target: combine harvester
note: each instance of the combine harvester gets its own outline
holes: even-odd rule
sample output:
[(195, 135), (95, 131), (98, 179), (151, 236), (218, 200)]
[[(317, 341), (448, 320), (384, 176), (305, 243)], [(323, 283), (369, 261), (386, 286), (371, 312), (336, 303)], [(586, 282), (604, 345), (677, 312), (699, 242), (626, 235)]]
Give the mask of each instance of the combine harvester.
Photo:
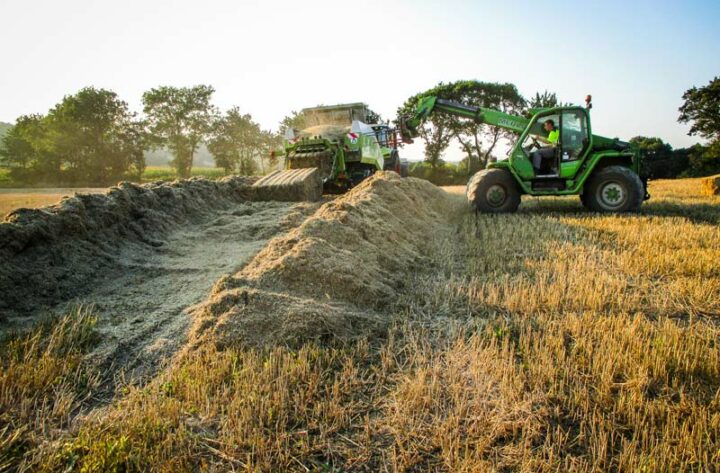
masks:
[[(643, 201), (650, 197), (646, 190), (647, 178), (641, 178), (642, 153), (638, 149), (625, 142), (593, 134), (590, 120), (591, 96), (586, 97), (586, 107), (573, 106), (531, 109), (527, 116), (510, 115), (497, 110), (470, 106), (432, 96), (420, 98), (414, 114), (399, 119), (403, 142), (410, 143), (418, 134), (417, 129), (431, 114), (439, 112), (469, 119), (479, 124), (486, 124), (508, 130), (519, 135), (506, 160), (490, 163), (487, 168), (473, 175), (467, 185), (466, 194), (469, 201), (477, 211), (491, 213), (514, 212), (519, 206), (522, 195), (545, 196), (578, 195), (583, 205), (590, 210), (601, 212), (615, 212), (638, 211)], [(541, 150), (540, 165), (536, 168), (532, 161), (536, 151)], [(539, 140), (550, 145), (543, 148)]]
[(280, 155), (284, 160), (284, 170), (271, 173), (253, 184), (258, 200), (272, 200), (291, 201), (318, 200), (323, 193), (343, 193), (355, 186), (378, 170), (394, 170), (402, 175), (403, 169), (398, 153), (397, 133), (386, 124), (367, 124), (369, 113), (366, 105), (361, 103), (310, 108), (301, 110), (307, 127), (302, 130), (289, 129), (284, 138), (284, 145)]

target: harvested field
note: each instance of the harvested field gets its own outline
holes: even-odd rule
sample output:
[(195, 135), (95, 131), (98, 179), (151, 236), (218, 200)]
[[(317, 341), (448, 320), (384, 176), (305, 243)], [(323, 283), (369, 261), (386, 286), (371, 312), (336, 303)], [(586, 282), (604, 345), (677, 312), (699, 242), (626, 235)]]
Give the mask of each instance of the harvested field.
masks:
[(716, 175), (718, 176), (713, 176), (702, 179), (701, 183), (705, 194), (711, 196), (715, 196), (720, 195), (720, 175)]
[(400, 179), (395, 173), (380, 178), (366, 181), (346, 195), (325, 205), (296, 229), (274, 240), (240, 272), (218, 282), (212, 297), (200, 313), (194, 335), (202, 340), (207, 332), (223, 346), (299, 345), (310, 340), (358, 339), (387, 329), (393, 318), (378, 311), (392, 306), (406, 288), (407, 274), (428, 271), (433, 265), (427, 257), (437, 239), (447, 235), (451, 229), (442, 221), (453, 207), (441, 190), (424, 181)]
[(72, 196), (78, 193), (82, 194), (95, 193), (103, 193), (108, 189), (102, 188), (46, 188), (36, 189), (8, 188), (6, 189), (0, 188), (0, 219), (4, 219), (9, 213), (19, 208), (35, 208), (47, 206), (59, 202), (62, 198)]
[[(423, 181), (381, 173), (342, 197), (314, 207), (254, 202), (267, 214), (272, 237), (247, 263), (227, 264), (203, 303), (187, 309), (188, 340), (147, 324), (147, 339), (179, 339), (170, 364), (141, 384), (119, 384), (114, 402), (98, 410), (94, 395), (103, 391), (102, 377), (89, 357), (109, 336), (93, 312), (80, 311), (5, 345), (0, 352), (5, 369), (0, 376), (0, 464), (22, 470), (243, 471), (712, 471), (720, 461), (720, 271), (720, 200), (702, 195), (696, 180), (653, 182), (650, 191), (653, 196), (638, 215), (601, 215), (585, 212), (576, 198), (525, 199), (517, 215), (472, 215), (461, 196), (446, 193)], [(243, 253), (221, 248), (204, 256), (192, 238), (211, 242), (213, 215), (231, 219), (232, 204), (218, 207), (187, 227), (178, 225), (164, 234), (165, 244), (189, 255), (187, 261), (158, 253), (151, 266), (215, 265), (224, 259), (243, 262)]]
[(217, 279), (239, 269), (276, 234), (297, 225), (313, 205), (250, 201), (252, 179), (228, 178), (217, 182), (196, 179), (181, 182), (140, 186), (124, 183), (102, 195), (81, 194), (67, 199), (56, 206), (40, 210), (21, 210), (11, 214), (0, 228), (0, 252), (5, 262), (0, 270), (0, 316), (2, 332), (25, 328), (47, 313), (62, 314), (80, 303), (92, 308), (100, 341), (92, 353), (93, 362), (107, 370), (125, 369), (127, 379), (133, 379), (157, 369), (158, 362), (183, 345), (190, 320), (187, 310), (204, 299)]

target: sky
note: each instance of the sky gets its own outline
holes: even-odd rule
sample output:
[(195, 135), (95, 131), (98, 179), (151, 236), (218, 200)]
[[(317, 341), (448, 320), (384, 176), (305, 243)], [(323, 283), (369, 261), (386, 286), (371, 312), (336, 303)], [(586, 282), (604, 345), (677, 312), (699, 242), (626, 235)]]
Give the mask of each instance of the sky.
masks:
[[(291, 111), (321, 104), (364, 102), (387, 119), (395, 119), (396, 110), (407, 98), (442, 81), (473, 80), (514, 83), (526, 98), (544, 90), (555, 92), (563, 102), (582, 103), (586, 94), (593, 94), (593, 132), (626, 140), (635, 135), (658, 136), (678, 148), (701, 141), (676, 121), (684, 90), (706, 84), (720, 72), (720, 0), (663, 1), (572, 1), (402, 0), (332, 1), (262, 0), (126, 0), (119, 2), (80, 0), (0, 0), (0, 121), (13, 122), (21, 114), (44, 113), (64, 97), (86, 86), (113, 90), (139, 113), (142, 93), (161, 84), (181, 87), (207, 83), (215, 88), (214, 102), (222, 111), (236, 105), (267, 129), (277, 129), (278, 122)], [(403, 151), (405, 158), (422, 159), (422, 146), (414, 145)], [(460, 153), (450, 149), (449, 160)]]

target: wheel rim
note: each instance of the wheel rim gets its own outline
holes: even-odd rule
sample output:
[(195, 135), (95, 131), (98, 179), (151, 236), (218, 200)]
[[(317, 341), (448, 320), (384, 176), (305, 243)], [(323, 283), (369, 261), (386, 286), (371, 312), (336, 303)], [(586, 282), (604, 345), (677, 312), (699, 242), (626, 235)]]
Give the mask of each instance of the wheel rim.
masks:
[(487, 202), (490, 206), (494, 208), (502, 206), (505, 202), (507, 198), (507, 194), (506, 189), (502, 186), (498, 184), (494, 184), (487, 189), (485, 197)]
[(617, 209), (622, 207), (626, 202), (628, 198), (628, 194), (624, 186), (620, 183), (616, 181), (609, 181), (598, 187), (597, 193), (597, 199), (603, 207), (610, 209)]

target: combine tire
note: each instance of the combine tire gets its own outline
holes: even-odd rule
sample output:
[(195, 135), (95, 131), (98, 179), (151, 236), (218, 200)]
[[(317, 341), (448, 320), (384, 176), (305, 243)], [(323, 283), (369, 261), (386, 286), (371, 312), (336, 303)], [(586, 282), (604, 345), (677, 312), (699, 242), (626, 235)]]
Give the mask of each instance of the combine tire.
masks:
[(478, 212), (489, 213), (510, 213), (516, 211), (520, 203), (521, 198), (516, 181), (512, 175), (507, 171), (503, 169), (486, 169), (480, 171), (473, 175), (466, 187), (466, 195), (469, 201)]
[(581, 199), (584, 205), (591, 210), (599, 212), (633, 212), (639, 210), (645, 195), (645, 188), (637, 174), (627, 167), (615, 165), (603, 168), (595, 172), (590, 178), (585, 187), (584, 193)]

